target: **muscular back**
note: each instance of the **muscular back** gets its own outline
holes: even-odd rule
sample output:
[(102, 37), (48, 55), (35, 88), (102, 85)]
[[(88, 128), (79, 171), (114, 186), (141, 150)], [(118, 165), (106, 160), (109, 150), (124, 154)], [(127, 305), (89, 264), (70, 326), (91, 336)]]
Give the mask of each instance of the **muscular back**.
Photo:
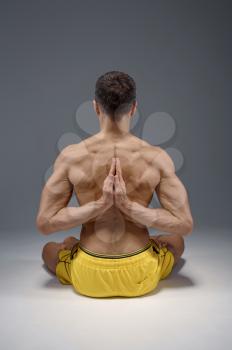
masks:
[[(80, 205), (99, 199), (102, 194), (103, 183), (109, 172), (112, 159), (114, 155), (120, 158), (123, 179), (125, 181), (128, 198), (147, 207), (151, 201), (153, 193), (160, 180), (160, 173), (156, 162), (159, 158), (160, 148), (153, 146), (131, 134), (127, 134), (125, 137), (114, 141), (106, 138), (100, 133), (99, 133), (75, 145), (70, 146), (70, 158), (71, 160), (68, 174), (69, 180), (72, 183), (75, 194)], [(80, 237), (81, 244), (88, 249), (101, 253), (105, 253), (126, 252), (138, 249), (145, 245), (148, 241), (149, 237), (149, 233), (146, 227), (132, 221), (116, 207), (113, 206), (101, 215), (83, 224)]]

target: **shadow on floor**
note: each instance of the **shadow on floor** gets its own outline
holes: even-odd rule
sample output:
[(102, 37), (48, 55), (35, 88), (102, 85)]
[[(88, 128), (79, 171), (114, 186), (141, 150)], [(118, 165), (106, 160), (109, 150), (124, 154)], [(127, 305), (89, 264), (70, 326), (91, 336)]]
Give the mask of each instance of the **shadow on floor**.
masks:
[[(185, 288), (194, 286), (195, 284), (189, 277), (179, 274), (180, 270), (182, 269), (186, 262), (186, 260), (182, 258), (180, 258), (178, 262), (174, 267), (171, 272), (169, 276), (162, 280), (160, 280), (156, 288), (150, 292), (144, 295), (138, 296), (135, 298), (141, 298), (150, 297), (157, 294), (163, 289), (170, 288), (174, 289), (181, 288)], [(115, 297), (109, 297), (111, 298), (124, 299), (128, 297), (117, 296)], [(104, 299), (109, 299), (107, 298), (101, 298)]]
[(172, 271), (169, 276), (162, 280), (160, 280), (158, 285), (154, 290), (147, 294), (143, 296), (142, 297), (154, 295), (158, 293), (163, 289), (170, 288), (176, 289), (177, 288), (182, 288), (191, 287), (195, 285), (195, 284), (192, 279), (186, 276), (179, 274), (180, 270), (182, 269), (186, 262), (186, 260), (182, 258), (180, 258), (178, 262), (174, 267)]
[(64, 287), (66, 285), (61, 284), (54, 273), (50, 271), (46, 265), (44, 264), (42, 264), (42, 268), (51, 276), (51, 279), (47, 280), (44, 284), (44, 287), (50, 288), (54, 288), (59, 289)]

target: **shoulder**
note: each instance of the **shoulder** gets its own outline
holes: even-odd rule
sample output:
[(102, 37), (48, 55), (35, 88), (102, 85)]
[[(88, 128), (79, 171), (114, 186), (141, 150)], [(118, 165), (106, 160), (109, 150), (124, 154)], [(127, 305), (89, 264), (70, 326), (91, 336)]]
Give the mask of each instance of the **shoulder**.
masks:
[(172, 159), (169, 155), (166, 150), (158, 146), (153, 145), (144, 140), (136, 138), (138, 139), (140, 143), (140, 147), (143, 151), (143, 155), (146, 159), (147, 163), (149, 164), (155, 169), (159, 171), (161, 176), (172, 176), (175, 172), (175, 166)]
[(60, 153), (61, 156), (66, 158), (70, 158), (74, 156), (80, 147), (81, 142), (76, 144), (71, 144), (63, 148)]
[(67, 165), (68, 166), (72, 164), (75, 159), (77, 159), (79, 152), (80, 147), (79, 145), (81, 144), (70, 144), (62, 149), (56, 158), (54, 166), (62, 165), (63, 166)]
[(175, 167), (172, 159), (166, 151), (160, 147), (156, 146), (153, 146), (153, 158), (156, 168), (160, 171), (160, 175), (163, 176), (170, 176), (174, 174), (175, 172)]

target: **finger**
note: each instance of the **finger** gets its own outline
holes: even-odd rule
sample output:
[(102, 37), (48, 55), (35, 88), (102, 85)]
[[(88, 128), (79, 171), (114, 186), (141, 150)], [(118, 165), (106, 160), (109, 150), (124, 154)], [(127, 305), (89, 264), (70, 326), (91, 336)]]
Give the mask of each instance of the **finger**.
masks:
[(115, 158), (114, 157), (112, 158), (111, 167), (109, 173), (110, 175), (114, 175), (115, 174), (116, 162)]
[(116, 173), (119, 177), (120, 180), (122, 180), (122, 174), (120, 160), (117, 156), (116, 161)]
[(114, 183), (114, 175), (111, 175), (111, 174), (106, 178), (108, 178), (108, 182), (111, 184), (112, 183)]
[(113, 175), (109, 175), (108, 177), (109, 179), (108, 183), (111, 188), (115, 187), (114, 186), (114, 176)]
[(107, 181), (105, 183), (104, 188), (107, 192), (108, 191), (112, 192), (113, 190), (114, 183), (114, 179), (113, 175), (109, 175), (107, 178)]
[(108, 187), (111, 193), (113, 193), (114, 183), (113, 179), (112, 182), (111, 180), (108, 184)]
[(114, 177), (114, 181), (115, 189), (118, 189), (120, 186), (121, 188), (119, 179), (118, 175), (115, 175)]
[(114, 180), (115, 184), (119, 184), (119, 179), (118, 175), (114, 175)]
[(111, 186), (113, 186), (114, 182), (114, 175), (109, 175), (105, 178), (104, 182), (104, 186), (108, 186), (108, 184)]

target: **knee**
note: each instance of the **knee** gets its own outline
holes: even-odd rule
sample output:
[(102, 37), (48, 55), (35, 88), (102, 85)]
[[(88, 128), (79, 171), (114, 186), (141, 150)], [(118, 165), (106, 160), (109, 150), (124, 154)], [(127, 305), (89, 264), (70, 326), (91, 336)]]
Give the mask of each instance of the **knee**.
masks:
[(179, 235), (178, 236), (178, 245), (179, 255), (180, 257), (183, 253), (185, 248), (185, 242), (183, 236)]
[(43, 247), (42, 252), (42, 258), (44, 262), (47, 260), (46, 258), (48, 255), (52, 245), (53, 245), (54, 242), (50, 242), (46, 243)]

